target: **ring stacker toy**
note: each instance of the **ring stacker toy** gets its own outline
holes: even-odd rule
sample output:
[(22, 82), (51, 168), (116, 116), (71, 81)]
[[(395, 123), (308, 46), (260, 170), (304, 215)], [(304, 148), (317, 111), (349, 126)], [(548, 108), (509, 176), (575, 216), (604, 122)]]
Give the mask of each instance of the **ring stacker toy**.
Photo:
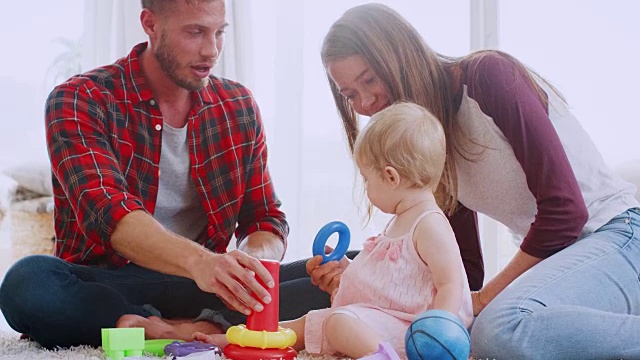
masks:
[[(296, 334), (290, 329), (278, 327), (279, 313), (279, 262), (270, 260), (260, 260), (270, 273), (275, 283), (274, 288), (268, 288), (257, 275), (256, 280), (267, 289), (272, 300), (269, 304), (263, 304), (264, 310), (260, 312), (252, 311), (248, 317), (246, 326), (242, 325), (233, 326), (228, 329), (226, 336), (230, 344), (225, 347), (223, 351), (226, 358), (234, 360), (293, 360), (297, 358), (297, 352), (291, 347), (296, 341)], [(253, 297), (260, 301), (254, 293)]]
[[(350, 232), (346, 224), (339, 221), (334, 221), (327, 224), (321, 228), (315, 237), (312, 250), (314, 256), (320, 255), (324, 258), (321, 264), (331, 261), (340, 261), (347, 251), (350, 243)], [(325, 246), (328, 239), (334, 232), (338, 232), (339, 236), (338, 244), (330, 254), (325, 254)]]

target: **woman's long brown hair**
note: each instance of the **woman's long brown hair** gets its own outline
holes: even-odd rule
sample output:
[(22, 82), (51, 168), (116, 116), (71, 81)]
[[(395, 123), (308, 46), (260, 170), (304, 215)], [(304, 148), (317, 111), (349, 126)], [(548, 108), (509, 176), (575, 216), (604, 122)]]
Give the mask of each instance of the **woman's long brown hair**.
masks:
[[(356, 55), (364, 56), (373, 71), (386, 86), (391, 102), (403, 101), (416, 103), (423, 106), (439, 119), (445, 131), (447, 142), (447, 154), (443, 174), (436, 192), (436, 197), (441, 208), (450, 215), (457, 209), (457, 195), (458, 191), (454, 152), (469, 160), (473, 155), (464, 151), (465, 142), (473, 141), (468, 134), (464, 133), (455, 119), (460, 100), (453, 95), (460, 93), (459, 63), (464, 60), (476, 60), (490, 54), (499, 54), (515, 64), (529, 78), (531, 86), (535, 88), (546, 107), (546, 95), (531, 76), (525, 66), (513, 57), (499, 51), (480, 51), (461, 58), (454, 58), (441, 55), (430, 49), (416, 29), (394, 10), (382, 4), (367, 4), (352, 8), (333, 24), (324, 40), (321, 52), (321, 58), (326, 71), (330, 62)], [(357, 115), (345, 97), (340, 94), (339, 89), (327, 74), (329, 84), (352, 152), (359, 128)]]

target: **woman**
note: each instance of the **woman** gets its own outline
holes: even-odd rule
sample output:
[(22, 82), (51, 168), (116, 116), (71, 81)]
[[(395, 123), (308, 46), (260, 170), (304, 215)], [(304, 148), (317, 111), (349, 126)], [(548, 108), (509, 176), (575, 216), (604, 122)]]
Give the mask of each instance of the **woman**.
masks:
[[(412, 26), (392, 9), (380, 4), (368, 4), (352, 8), (333, 24), (325, 38), (321, 54), (335, 102), (341, 116), (351, 149), (358, 132), (357, 114), (370, 116), (397, 101), (411, 101), (423, 106), (441, 120), (447, 136), (447, 161), (438, 189), (439, 204), (449, 215), (459, 244), (473, 294), (474, 313), (478, 315), (472, 329), (472, 352), (479, 358), (515, 359), (532, 358), (640, 358), (640, 348), (634, 341), (640, 331), (639, 243), (640, 204), (634, 197), (635, 187), (621, 180), (610, 171), (587, 134), (569, 111), (562, 97), (545, 81), (508, 54), (496, 51), (477, 52), (461, 58), (445, 57), (431, 50)], [(483, 280), (481, 255), (475, 218), (477, 211), (496, 219), (522, 238), (520, 248), (506, 267), (480, 289)], [(337, 286), (347, 261), (320, 266), (319, 256), (307, 262), (307, 270), (321, 289), (330, 292)]]

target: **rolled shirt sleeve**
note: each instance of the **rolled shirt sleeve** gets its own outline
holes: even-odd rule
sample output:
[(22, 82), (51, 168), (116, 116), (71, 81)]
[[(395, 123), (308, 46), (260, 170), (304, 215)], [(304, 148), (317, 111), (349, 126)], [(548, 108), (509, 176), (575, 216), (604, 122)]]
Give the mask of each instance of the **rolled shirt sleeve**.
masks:
[[(97, 244), (105, 248), (110, 248), (110, 238), (118, 221), (133, 210), (145, 210), (142, 201), (129, 193), (128, 186), (112, 148), (107, 127), (105, 125), (106, 115), (102, 106), (84, 84), (79, 86), (63, 85), (56, 88), (50, 95), (46, 104), (45, 118), (47, 131), (47, 144), (51, 162), (54, 182), (62, 189), (64, 193), (56, 193), (56, 201), (61, 201), (60, 197), (65, 197), (64, 202), (69, 204), (76, 216), (78, 226), (82, 233), (84, 239), (78, 239), (78, 246), (84, 246), (87, 242)], [(61, 257), (74, 256), (71, 250), (68, 254), (61, 254)]]

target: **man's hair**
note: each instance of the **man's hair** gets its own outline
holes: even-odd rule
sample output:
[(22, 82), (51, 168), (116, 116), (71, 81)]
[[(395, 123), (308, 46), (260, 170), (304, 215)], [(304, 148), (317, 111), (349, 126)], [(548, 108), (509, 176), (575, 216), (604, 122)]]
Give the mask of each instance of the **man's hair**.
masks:
[(391, 166), (396, 169), (401, 177), (407, 180), (414, 187), (436, 189), (444, 168), (446, 153), (446, 143), (444, 130), (438, 119), (423, 107), (414, 103), (402, 102), (397, 102), (372, 116), (369, 122), (359, 135), (354, 144), (354, 156), (359, 166), (367, 166), (382, 175), (386, 166)]
[(191, 5), (196, 5), (201, 2), (207, 2), (218, 1), (216, 0), (141, 0), (141, 5), (143, 9), (147, 9), (153, 12), (158, 15), (163, 14), (173, 5), (178, 1), (183, 1)]
[(147, 9), (157, 14), (162, 14), (170, 4), (169, 3), (175, 1), (173, 0), (141, 0), (141, 5), (143, 9)]

